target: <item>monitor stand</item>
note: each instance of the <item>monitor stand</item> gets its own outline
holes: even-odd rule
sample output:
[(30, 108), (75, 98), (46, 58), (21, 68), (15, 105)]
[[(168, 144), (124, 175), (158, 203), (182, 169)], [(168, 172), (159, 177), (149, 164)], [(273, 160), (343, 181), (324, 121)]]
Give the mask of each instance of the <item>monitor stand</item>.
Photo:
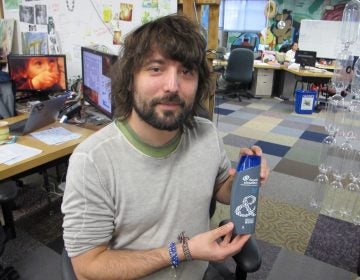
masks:
[(85, 108), (82, 113), (82, 117), (86, 119), (86, 122), (89, 122), (96, 125), (100, 125), (110, 123), (112, 120), (107, 116), (94, 108), (95, 107), (89, 106), (84, 106)]

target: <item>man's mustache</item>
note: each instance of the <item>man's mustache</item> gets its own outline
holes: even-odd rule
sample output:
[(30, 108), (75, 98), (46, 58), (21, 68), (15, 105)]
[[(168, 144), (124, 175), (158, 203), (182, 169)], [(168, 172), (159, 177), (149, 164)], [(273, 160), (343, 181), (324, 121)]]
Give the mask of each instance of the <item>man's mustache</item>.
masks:
[(160, 104), (172, 104), (179, 105), (182, 107), (186, 106), (185, 105), (185, 102), (180, 98), (178, 94), (174, 93), (165, 96), (161, 98), (157, 98), (153, 100), (152, 99), (151, 106), (154, 106)]

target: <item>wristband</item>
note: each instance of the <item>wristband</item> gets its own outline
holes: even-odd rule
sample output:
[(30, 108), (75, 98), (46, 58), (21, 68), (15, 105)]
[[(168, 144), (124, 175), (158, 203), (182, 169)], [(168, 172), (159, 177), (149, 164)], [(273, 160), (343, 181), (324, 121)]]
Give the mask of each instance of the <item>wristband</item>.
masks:
[(178, 266), (180, 262), (177, 253), (176, 246), (175, 242), (170, 242), (168, 247), (170, 259), (170, 263), (172, 267), (173, 268), (179, 267)]
[(183, 243), (182, 244), (182, 247), (186, 261), (192, 261), (192, 257), (189, 249), (188, 244), (189, 237), (185, 236), (185, 232), (181, 232), (178, 237), (179, 242)]

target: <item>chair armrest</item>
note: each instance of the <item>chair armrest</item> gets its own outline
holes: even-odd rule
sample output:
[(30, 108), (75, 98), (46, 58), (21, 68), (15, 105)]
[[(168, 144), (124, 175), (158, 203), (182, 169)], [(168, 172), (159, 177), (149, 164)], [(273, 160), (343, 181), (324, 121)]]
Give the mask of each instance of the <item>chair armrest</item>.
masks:
[[(238, 269), (244, 272), (254, 272), (258, 270), (260, 268), (262, 260), (261, 253), (256, 240), (252, 235), (239, 253), (233, 256), (233, 258), (237, 265), (237, 269)], [(220, 222), (219, 226), (221, 226), (231, 221), (229, 220), (225, 220)]]

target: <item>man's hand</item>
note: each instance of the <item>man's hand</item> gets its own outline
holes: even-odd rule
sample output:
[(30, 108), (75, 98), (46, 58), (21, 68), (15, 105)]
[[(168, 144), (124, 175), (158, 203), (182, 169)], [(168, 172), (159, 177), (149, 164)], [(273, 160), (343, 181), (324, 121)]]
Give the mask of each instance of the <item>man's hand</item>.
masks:
[[(240, 252), (242, 248), (247, 241), (250, 237), (250, 235), (237, 235), (232, 240), (232, 235), (234, 224), (231, 222), (220, 227), (205, 233), (199, 234), (190, 239), (188, 242), (190, 252), (193, 258), (201, 260), (221, 262), (230, 257)], [(221, 240), (222, 236), (224, 238)]]
[[(261, 166), (260, 175), (261, 185), (264, 185), (268, 178), (270, 171), (265, 157), (263, 156), (262, 151), (260, 147), (255, 145), (249, 148), (241, 148), (240, 151), (240, 157), (243, 155), (256, 155), (261, 156)], [(233, 175), (236, 173), (233, 171), (231, 171), (231, 174)]]

